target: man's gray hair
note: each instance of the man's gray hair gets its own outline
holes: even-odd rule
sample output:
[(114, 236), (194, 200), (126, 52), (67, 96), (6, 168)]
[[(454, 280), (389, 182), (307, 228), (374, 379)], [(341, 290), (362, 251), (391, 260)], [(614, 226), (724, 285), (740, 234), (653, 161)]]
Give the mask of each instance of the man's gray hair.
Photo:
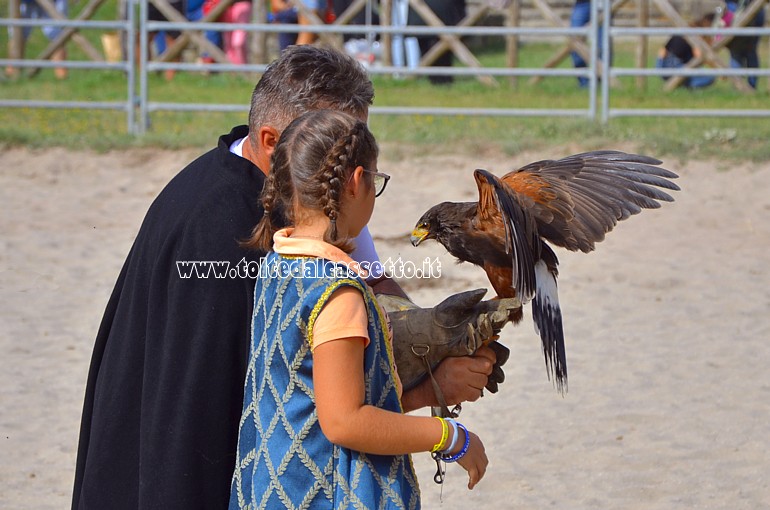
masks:
[(253, 135), (263, 126), (270, 126), (281, 132), (293, 120), (308, 111), (322, 109), (339, 110), (359, 118), (366, 117), (374, 96), (373, 86), (363, 67), (352, 57), (334, 50), (304, 45), (288, 47), (275, 62), (270, 64), (253, 91), (249, 116), (249, 129)]

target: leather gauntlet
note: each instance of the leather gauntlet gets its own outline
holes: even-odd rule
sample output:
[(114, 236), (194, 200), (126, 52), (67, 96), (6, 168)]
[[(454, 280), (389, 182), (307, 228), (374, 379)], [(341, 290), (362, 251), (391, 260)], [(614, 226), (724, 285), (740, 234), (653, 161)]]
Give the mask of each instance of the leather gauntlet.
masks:
[[(508, 359), (509, 349), (495, 341), (501, 329), (508, 321), (509, 311), (521, 307), (520, 300), (511, 298), (482, 301), (486, 289), (475, 289), (450, 296), (433, 308), (421, 308), (405, 299), (388, 295), (377, 295), (378, 301), (388, 313), (393, 331), (393, 344), (395, 361), (404, 389), (409, 390), (431, 375), (436, 366), (446, 357), (472, 355), (480, 346), (487, 345), (495, 351), (498, 359), (485, 387), (494, 394), (505, 378), (501, 367)], [(443, 400), (438, 388), (437, 395), (439, 401)], [(432, 380), (435, 392), (438, 385)]]

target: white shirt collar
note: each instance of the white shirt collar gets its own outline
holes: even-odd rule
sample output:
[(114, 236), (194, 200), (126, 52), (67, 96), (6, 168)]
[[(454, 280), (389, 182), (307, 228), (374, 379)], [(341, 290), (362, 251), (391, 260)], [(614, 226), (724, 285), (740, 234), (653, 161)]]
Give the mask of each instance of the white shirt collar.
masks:
[(243, 145), (248, 137), (245, 137), (240, 139), (233, 142), (229, 148), (230, 152), (240, 157), (243, 157)]

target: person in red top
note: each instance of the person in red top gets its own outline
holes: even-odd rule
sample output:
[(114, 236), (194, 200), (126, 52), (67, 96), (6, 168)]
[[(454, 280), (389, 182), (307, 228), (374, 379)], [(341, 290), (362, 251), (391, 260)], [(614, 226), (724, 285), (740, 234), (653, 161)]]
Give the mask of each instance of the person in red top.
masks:
[[(226, 31), (222, 32), (222, 37), (224, 50), (231, 63), (236, 64), (245, 64), (248, 60), (247, 44), (248, 34), (246, 30), (238, 30)], [(230, 5), (218, 20), (225, 23), (232, 23), (247, 24), (251, 22), (252, 4), (252, 0), (238, 0)], [(203, 7), (204, 14), (208, 14), (219, 2), (219, 0), (205, 0)]]

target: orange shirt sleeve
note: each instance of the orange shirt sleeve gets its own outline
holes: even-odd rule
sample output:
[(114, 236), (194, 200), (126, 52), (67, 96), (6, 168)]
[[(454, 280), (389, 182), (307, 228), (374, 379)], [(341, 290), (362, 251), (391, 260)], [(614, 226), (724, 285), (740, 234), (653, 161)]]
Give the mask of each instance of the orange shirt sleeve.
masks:
[(343, 287), (334, 291), (316, 318), (313, 328), (313, 350), (325, 342), (347, 338), (357, 337), (365, 339), (365, 348), (369, 343), (367, 309), (361, 292), (353, 287)]

